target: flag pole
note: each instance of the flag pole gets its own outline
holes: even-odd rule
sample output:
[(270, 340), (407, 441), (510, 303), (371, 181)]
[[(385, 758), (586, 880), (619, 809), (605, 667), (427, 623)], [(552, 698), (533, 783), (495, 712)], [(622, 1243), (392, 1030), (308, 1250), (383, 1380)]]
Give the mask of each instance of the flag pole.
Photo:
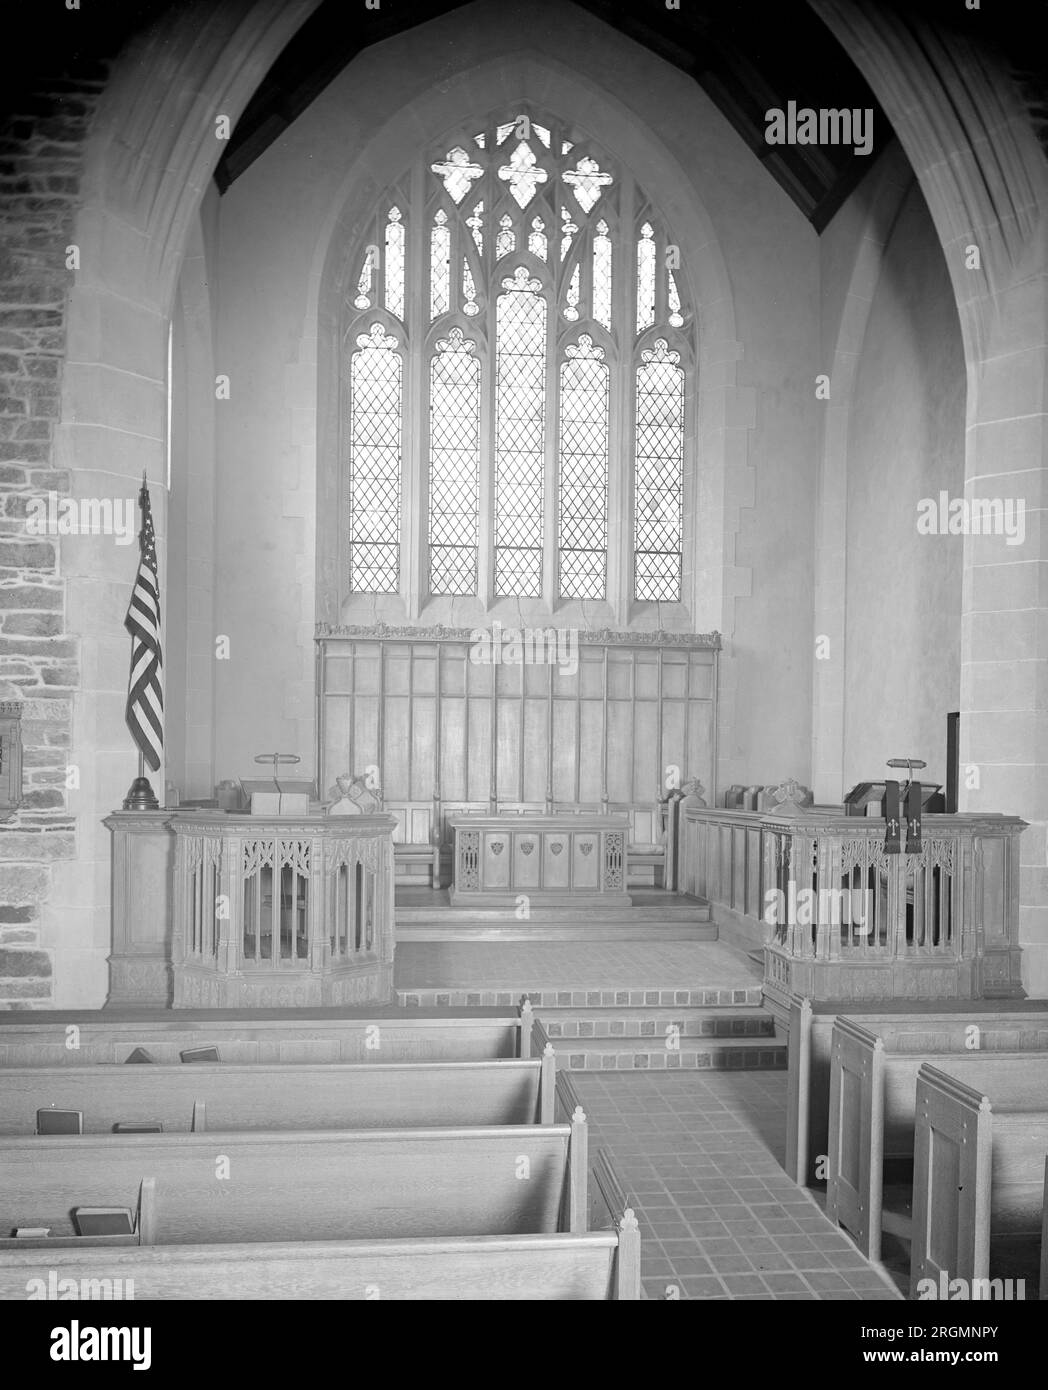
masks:
[[(159, 810), (160, 806), (146, 773), (144, 752), (138, 745), (138, 772), (122, 804), (125, 811), (152, 811)], [(148, 500), (147, 474), (143, 469), (142, 484), (139, 495), (139, 503), (142, 514), (142, 527), (139, 534), (140, 560), (141, 566), (143, 539), (147, 530), (146, 519)]]
[(144, 756), (140, 750), (138, 756), (138, 774), (132, 784), (123, 802), (123, 809), (132, 811), (155, 810), (160, 809), (159, 803), (148, 779), (145, 774), (145, 763)]

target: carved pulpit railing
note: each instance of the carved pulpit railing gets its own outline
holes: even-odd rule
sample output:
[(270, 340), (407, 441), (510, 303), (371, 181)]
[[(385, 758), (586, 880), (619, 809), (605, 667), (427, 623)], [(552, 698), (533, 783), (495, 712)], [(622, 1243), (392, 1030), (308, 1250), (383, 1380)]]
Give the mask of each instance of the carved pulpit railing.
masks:
[(354, 817), (231, 815), (205, 812), (176, 815), (170, 823), (175, 835), (173, 969), (174, 1007), (292, 1007), (360, 1004), (391, 1000), (394, 936), (392, 816), (383, 814)]
[(869, 1000), (1002, 997), (1022, 996), (1018, 938), (1019, 838), (1026, 824), (1019, 818), (993, 814), (925, 815), (919, 852), (886, 852), (884, 821), (791, 805), (782, 814), (688, 808), (681, 813), (681, 889), (709, 898), (718, 917), (743, 929), (748, 942), (763, 944), (766, 997), (784, 1008), (793, 994), (820, 1000)]

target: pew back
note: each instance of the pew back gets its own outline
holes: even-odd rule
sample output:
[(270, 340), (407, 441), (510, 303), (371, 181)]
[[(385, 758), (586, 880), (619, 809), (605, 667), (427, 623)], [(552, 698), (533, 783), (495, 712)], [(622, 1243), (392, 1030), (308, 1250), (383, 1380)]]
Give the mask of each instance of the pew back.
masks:
[(242, 1064), (347, 1063), (489, 1059), (520, 1056), (521, 1018), (516, 1007), (470, 1009), (454, 1015), (442, 1009), (398, 1008), (366, 1010), (351, 1016), (344, 1010), (157, 1011), (114, 1014), (92, 1011), (5, 1014), (0, 1021), (0, 1066), (76, 1066), (124, 1062), (136, 1048), (144, 1048), (158, 1064), (178, 1064), (182, 1050), (215, 1046), (222, 1062)]
[(1036, 1058), (1006, 1060), (997, 1071), (982, 1075), (967, 1066), (953, 1075), (924, 1063), (917, 1079), (911, 1297), (922, 1279), (984, 1280), (991, 1277), (992, 1243), (1039, 1240), (1042, 1225), (1044, 1157), (1048, 1147), (1048, 1079)]
[(829, 1152), (830, 1064), (833, 1026), (838, 1017), (848, 1017), (879, 1035), (886, 1028), (898, 1039), (894, 1051), (962, 1052), (970, 1027), (978, 1027), (980, 1052), (1048, 1050), (1048, 1011), (1043, 1002), (986, 1000), (964, 1001), (916, 1001), (863, 1008), (861, 1004), (816, 1003), (796, 997), (791, 1001), (788, 1050), (786, 1172), (804, 1186), (815, 1182), (820, 1157)]
[[(933, 1045), (944, 1040), (944, 1030), (934, 1027), (927, 1035), (910, 1023), (901, 1029), (890, 1026), (877, 1033), (849, 1018), (837, 1018), (832, 1035), (827, 1178), (827, 1214), (853, 1234), (861, 1251), (871, 1259), (879, 1259), (883, 1211), (883, 1191), (887, 1166), (904, 1164), (908, 1175), (913, 1153), (917, 1078), (921, 1064), (930, 1059), (948, 1065), (969, 1084), (1010, 1095), (1015, 1086), (1036, 1086), (1036, 1072), (1047, 1071), (1048, 1054), (964, 1051), (966, 1034), (953, 1031), (945, 1034), (959, 1051), (917, 1052), (909, 1050), (917, 1039)], [(901, 1041), (906, 1050), (896, 1053), (889, 1050)]]
[[(34, 1135), (37, 1110), (50, 1107), (83, 1111), (85, 1134), (110, 1134), (117, 1123), (161, 1122), (166, 1133), (191, 1131), (310, 1130), (444, 1126), (449, 1127), (523, 1125), (552, 1120), (552, 1093), (542, 1107), (543, 1059), (470, 1062), (292, 1065), (91, 1066), (76, 1068), (0, 1068), (0, 1135)], [(545, 1066), (547, 1091), (551, 1089), (553, 1057)]]
[(0, 1252), (0, 1299), (23, 1299), (62, 1278), (79, 1291), (83, 1282), (115, 1288), (126, 1297), (130, 1283), (135, 1301), (163, 1299), (252, 1300), (509, 1300), (593, 1300), (639, 1298), (639, 1279), (630, 1284), (628, 1272), (620, 1269), (619, 1236), (613, 1231), (587, 1233), (404, 1239), (400, 1240), (191, 1245), (128, 1249), (62, 1251), (60, 1255), (21, 1250)]
[(433, 1130), (375, 1130), (354, 1132), (88, 1136), (73, 1138), (32, 1137), (0, 1140), (0, 1233), (10, 1235), (15, 1226), (48, 1226), (57, 1236), (73, 1234), (71, 1209), (78, 1206), (136, 1206), (142, 1179), (155, 1179), (157, 1244), (230, 1243), (464, 1235), (533, 1234), (556, 1232), (568, 1181), (569, 1125)]

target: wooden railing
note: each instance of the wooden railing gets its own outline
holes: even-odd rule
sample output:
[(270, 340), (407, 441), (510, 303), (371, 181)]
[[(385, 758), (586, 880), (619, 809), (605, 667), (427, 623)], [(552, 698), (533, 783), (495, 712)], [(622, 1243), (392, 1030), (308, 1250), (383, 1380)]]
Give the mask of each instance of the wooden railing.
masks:
[(883, 822), (815, 808), (794, 808), (785, 815), (689, 807), (680, 814), (679, 888), (710, 900), (718, 920), (737, 927), (748, 944), (763, 946), (766, 996), (785, 1007), (791, 996), (840, 1000), (1022, 997), (1018, 932), (1019, 837), (1026, 824), (1018, 818), (994, 814), (926, 815), (920, 853), (885, 854)]
[(344, 818), (264, 817), (209, 812), (176, 814), (170, 822), (176, 841), (172, 956), (175, 1007), (292, 1007), (380, 1002), (391, 999), (394, 940), (392, 815)]

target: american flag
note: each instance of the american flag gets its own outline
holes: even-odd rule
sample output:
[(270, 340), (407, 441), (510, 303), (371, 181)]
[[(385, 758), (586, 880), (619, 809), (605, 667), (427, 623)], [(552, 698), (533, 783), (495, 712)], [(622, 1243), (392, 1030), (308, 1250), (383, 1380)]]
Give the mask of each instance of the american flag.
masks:
[(133, 639), (126, 718), (136, 745), (153, 772), (159, 769), (163, 746), (163, 720), (162, 657), (160, 637), (160, 601), (155, 536), (148, 489), (144, 474), (139, 499), (143, 521), (139, 534), (140, 562), (125, 625)]

